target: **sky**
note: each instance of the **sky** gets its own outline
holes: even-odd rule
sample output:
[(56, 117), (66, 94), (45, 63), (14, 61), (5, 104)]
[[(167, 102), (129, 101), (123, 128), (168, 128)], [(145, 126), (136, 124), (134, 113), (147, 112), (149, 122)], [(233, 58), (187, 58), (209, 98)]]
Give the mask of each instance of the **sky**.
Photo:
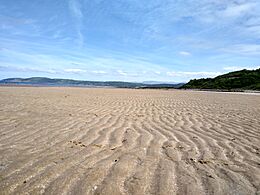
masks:
[(185, 82), (195, 78), (212, 77), (232, 71), (243, 69), (255, 69), (260, 67), (260, 0), (254, 0), (32, 0), (0, 0), (0, 79), (12, 77), (29, 77), (40, 76), (54, 78), (68, 78), (81, 80), (118, 81), (132, 81), (136, 82), (145, 81)]

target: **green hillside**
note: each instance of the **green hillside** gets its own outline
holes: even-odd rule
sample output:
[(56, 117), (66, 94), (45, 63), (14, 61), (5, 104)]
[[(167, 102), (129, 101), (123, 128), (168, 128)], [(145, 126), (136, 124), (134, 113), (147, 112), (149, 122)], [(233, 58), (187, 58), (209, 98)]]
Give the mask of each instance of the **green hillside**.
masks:
[(244, 70), (232, 72), (222, 75), (215, 77), (216, 78), (196, 79), (191, 80), (186, 84), (184, 85), (180, 88), (187, 89), (209, 89), (230, 90), (234, 90), (238, 89), (245, 90), (260, 90), (260, 67), (259, 69), (253, 70)]

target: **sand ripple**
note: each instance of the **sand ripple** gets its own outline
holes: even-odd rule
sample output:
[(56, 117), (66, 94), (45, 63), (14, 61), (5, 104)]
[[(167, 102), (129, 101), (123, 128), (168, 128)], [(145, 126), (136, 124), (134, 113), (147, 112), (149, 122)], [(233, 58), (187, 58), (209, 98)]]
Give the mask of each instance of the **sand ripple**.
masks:
[(260, 138), (260, 96), (241, 94), (215, 93), (184, 91), (105, 89), (57, 88), (30, 88), (0, 87), (0, 194), (119, 194), (256, 194), (260, 193), (260, 158), (259, 154)]

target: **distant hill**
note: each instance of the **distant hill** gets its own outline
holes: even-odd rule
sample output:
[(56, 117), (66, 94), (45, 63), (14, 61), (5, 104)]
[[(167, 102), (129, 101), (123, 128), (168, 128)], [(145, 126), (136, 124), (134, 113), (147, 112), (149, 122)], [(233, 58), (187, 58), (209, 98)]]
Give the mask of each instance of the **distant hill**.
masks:
[(11, 78), (0, 80), (0, 84), (3, 85), (27, 85), (48, 86), (73, 86), (94, 87), (106, 87), (127, 88), (177, 88), (183, 85), (184, 84), (162, 84), (164, 83), (158, 84), (148, 84), (131, 82), (111, 81), (86, 81), (67, 79), (54, 79), (43, 77), (33, 77), (29, 78)]
[(165, 84), (161, 83), (163, 84), (145, 84), (141, 87), (139, 88), (145, 88), (143, 89), (147, 88), (145, 89), (149, 88), (147, 89), (151, 88), (162, 89), (167, 89), (176, 88), (176, 89), (181, 87), (186, 83), (171, 84)]
[(259, 69), (253, 70), (244, 70), (232, 72), (212, 78), (195, 79), (191, 80), (186, 84), (181, 87), (181, 88), (186, 89), (208, 89), (229, 90), (238, 90), (236, 89), (243, 90), (260, 90), (260, 67)]
[(141, 83), (146, 84), (152, 84), (150, 85), (159, 84), (178, 84), (180, 83), (166, 81), (165, 82), (161, 81), (144, 81)]

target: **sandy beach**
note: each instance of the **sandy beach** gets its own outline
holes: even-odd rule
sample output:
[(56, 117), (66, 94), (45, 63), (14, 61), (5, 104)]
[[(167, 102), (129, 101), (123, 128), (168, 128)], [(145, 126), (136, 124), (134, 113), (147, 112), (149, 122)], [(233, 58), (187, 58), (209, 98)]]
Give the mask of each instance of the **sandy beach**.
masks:
[(0, 194), (64, 194), (143, 195), (154, 194), (158, 195), (183, 194), (201, 195), (206, 194), (223, 194), (245, 195), (260, 194), (260, 96), (236, 93), (219, 93), (173, 90), (102, 89), (73, 88), (59, 87), (0, 87)]

